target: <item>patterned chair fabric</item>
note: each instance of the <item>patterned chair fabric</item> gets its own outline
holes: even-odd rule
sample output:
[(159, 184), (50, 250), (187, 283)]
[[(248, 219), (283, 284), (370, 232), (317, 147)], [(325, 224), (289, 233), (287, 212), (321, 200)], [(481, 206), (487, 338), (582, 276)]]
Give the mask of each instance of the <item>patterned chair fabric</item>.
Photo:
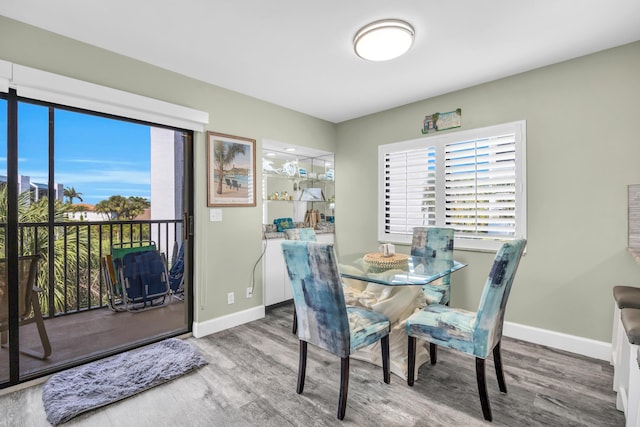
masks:
[[(286, 240), (312, 241), (314, 242), (317, 241), (315, 230), (312, 228), (300, 228), (295, 228), (284, 230), (284, 235)], [(295, 334), (297, 333), (297, 317), (295, 308), (294, 304), (294, 309), (292, 327), (292, 333)]]
[[(415, 227), (413, 231), (411, 250), (411, 255), (426, 258), (431, 262), (435, 264), (443, 264), (450, 267), (453, 263), (454, 237), (454, 230), (450, 228), (422, 227)], [(438, 303), (448, 305), (450, 298), (450, 274), (437, 281), (423, 286), (423, 291), (425, 295), (427, 304)]]
[(484, 379), (484, 360), (493, 352), (494, 359), (500, 390), (506, 393), (500, 351), (505, 309), (517, 268), (526, 243), (524, 239), (504, 243), (497, 253), (483, 291), (477, 312), (454, 308), (439, 304), (428, 305), (422, 310), (409, 317), (406, 324), (406, 330), (409, 337), (409, 385), (413, 384), (413, 372), (415, 361), (415, 339), (420, 338), (426, 340), (431, 344), (454, 349), (475, 356), (479, 391), (485, 419), (491, 420), (491, 412), (486, 391), (486, 383)]
[(384, 377), (384, 382), (389, 383), (389, 366), (388, 335), (390, 331), (390, 323), (386, 315), (358, 307), (347, 307), (345, 301), (333, 244), (290, 240), (281, 243), (292, 288), (298, 326), (298, 335), (300, 342), (300, 362), (298, 382), (298, 393), (302, 393), (306, 360), (306, 344), (311, 343), (342, 358), (342, 377), (338, 418), (342, 420), (346, 408), (349, 356), (357, 350), (381, 340)]
[(312, 241), (317, 241), (315, 230), (312, 228), (292, 228), (284, 230), (285, 239), (289, 240)]

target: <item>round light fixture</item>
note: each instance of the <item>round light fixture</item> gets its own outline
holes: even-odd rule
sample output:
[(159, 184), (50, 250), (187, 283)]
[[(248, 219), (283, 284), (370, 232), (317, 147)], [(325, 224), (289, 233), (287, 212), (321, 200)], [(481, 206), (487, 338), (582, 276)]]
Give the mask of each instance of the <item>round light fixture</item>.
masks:
[(391, 19), (387, 19), (370, 23), (358, 31), (353, 41), (355, 53), (363, 59), (374, 61), (384, 61), (396, 58), (407, 52), (413, 43), (415, 31), (411, 25), (404, 21)]

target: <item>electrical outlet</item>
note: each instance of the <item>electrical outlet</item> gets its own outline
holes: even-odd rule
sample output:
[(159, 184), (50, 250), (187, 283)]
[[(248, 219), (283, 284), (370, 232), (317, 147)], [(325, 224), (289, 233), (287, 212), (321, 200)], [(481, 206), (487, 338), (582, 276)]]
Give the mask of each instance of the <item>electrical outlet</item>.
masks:
[(253, 293), (253, 289), (252, 287), (248, 287), (246, 290), (246, 298), (252, 298)]
[(228, 304), (233, 304), (234, 302), (234, 292), (229, 292), (228, 295)]

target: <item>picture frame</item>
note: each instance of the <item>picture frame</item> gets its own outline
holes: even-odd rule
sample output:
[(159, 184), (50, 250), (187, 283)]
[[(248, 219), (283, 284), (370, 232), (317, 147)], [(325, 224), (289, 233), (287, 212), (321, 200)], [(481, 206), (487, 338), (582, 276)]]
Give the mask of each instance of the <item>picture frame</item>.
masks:
[(243, 137), (208, 131), (207, 135), (207, 207), (256, 207), (256, 168), (255, 164), (256, 148), (256, 140)]
[(324, 195), (321, 188), (305, 188), (302, 192), (300, 199), (300, 201), (310, 201), (314, 202), (325, 201)]

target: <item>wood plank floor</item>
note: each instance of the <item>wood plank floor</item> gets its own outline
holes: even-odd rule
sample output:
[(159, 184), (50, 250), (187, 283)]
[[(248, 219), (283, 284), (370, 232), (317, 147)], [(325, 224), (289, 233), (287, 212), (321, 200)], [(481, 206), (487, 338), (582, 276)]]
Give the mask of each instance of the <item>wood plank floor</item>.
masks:
[[(305, 392), (301, 396), (295, 393), (298, 358), (298, 340), (291, 332), (292, 305), (287, 305), (268, 311), (266, 318), (199, 339), (189, 338), (189, 342), (199, 349), (209, 362), (208, 366), (171, 382), (115, 404), (78, 416), (64, 426), (412, 426), (624, 426), (624, 415), (615, 409), (615, 395), (612, 390), (612, 367), (605, 362), (510, 339), (503, 341), (503, 358), (508, 394), (499, 393), (491, 358), (487, 363), (487, 377), (494, 422), (488, 423), (483, 420), (476, 388), (474, 359), (442, 348), (436, 365), (424, 364), (413, 388), (393, 374), (390, 384), (383, 384), (381, 368), (352, 359), (347, 411), (344, 422), (336, 420), (340, 365), (339, 359), (322, 350), (309, 346)], [(41, 385), (0, 396), (0, 426), (47, 426), (41, 395)]]

